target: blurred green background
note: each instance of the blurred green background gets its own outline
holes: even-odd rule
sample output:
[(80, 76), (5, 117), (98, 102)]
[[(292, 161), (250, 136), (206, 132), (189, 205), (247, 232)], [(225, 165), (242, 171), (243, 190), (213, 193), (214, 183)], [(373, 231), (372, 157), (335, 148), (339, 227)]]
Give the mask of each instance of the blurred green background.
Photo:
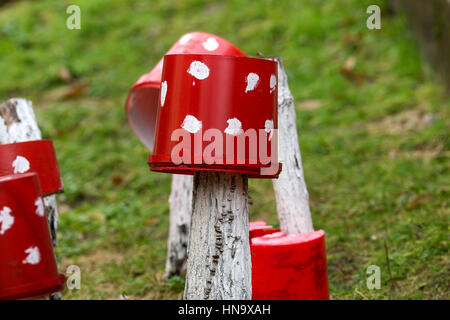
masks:
[[(163, 277), (168, 230), (170, 175), (150, 173), (146, 161), (148, 153), (127, 125), (124, 106), (128, 90), (140, 75), (149, 71), (170, 46), (185, 32), (204, 31), (224, 37), (250, 55), (281, 56), (284, 60), (296, 103), (298, 131), (315, 228), (326, 230), (329, 280), (332, 299), (447, 299), (450, 280), (448, 249), (449, 191), (449, 129), (450, 103), (443, 86), (422, 65), (418, 49), (403, 17), (389, 13), (385, 0), (209, 1), (200, 0), (166, 1), (93, 0), (63, 1), (42, 0), (38, 1), (12, 1), (0, 7), (0, 101), (17, 96), (32, 100), (44, 137), (54, 139), (66, 191), (59, 197), (61, 214), (57, 254), (61, 270), (74, 263), (82, 268), (81, 290), (64, 291), (64, 299), (118, 299), (122, 294), (134, 299), (173, 299), (182, 297), (184, 279), (176, 277), (167, 281)], [(251, 180), (250, 190), (254, 203), (250, 208), (251, 220), (264, 219), (273, 224), (278, 224), (271, 181)], [(368, 30), (366, 8), (372, 4), (380, 5), (382, 12), (382, 30)], [(75, 3), (81, 7), (81, 30), (67, 30), (66, 7)], [(366, 268), (374, 264), (381, 267), (381, 290), (367, 290)]]

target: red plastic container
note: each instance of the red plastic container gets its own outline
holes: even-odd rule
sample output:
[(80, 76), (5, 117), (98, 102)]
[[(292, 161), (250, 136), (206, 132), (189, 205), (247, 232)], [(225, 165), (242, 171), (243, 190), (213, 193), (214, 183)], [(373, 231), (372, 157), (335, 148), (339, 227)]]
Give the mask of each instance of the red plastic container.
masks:
[[(206, 55), (177, 54), (165, 56), (160, 98), (158, 103), (157, 132), (154, 153), (149, 158), (151, 171), (182, 174), (192, 174), (196, 171), (208, 171), (231, 172), (245, 174), (252, 178), (276, 178), (281, 170), (277, 155), (277, 81), (277, 63), (271, 60), (245, 57)], [(209, 154), (208, 149), (213, 140), (221, 149)], [(253, 134), (253, 138), (245, 138), (248, 133)], [(207, 133), (218, 135), (210, 136), (208, 142)], [(174, 154), (179, 158), (174, 160)]]
[(249, 235), (250, 243), (253, 238), (254, 238), (273, 233), (278, 232), (281, 230), (279, 229), (273, 229), (272, 225), (267, 225), (266, 222), (262, 221), (256, 221), (254, 222), (250, 222), (249, 225)]
[(314, 232), (302, 234), (286, 234), (278, 232), (251, 239), (252, 270), (252, 300), (329, 300), (329, 294), (327, 269), (325, 249), (325, 233), (322, 229)]
[(36, 140), (34, 141), (6, 144), (0, 145), (0, 176), (22, 173), (33, 172), (37, 173), (43, 194), (47, 195), (63, 191), (63, 185), (53, 144), (51, 140)]
[[(132, 128), (143, 144), (151, 151), (153, 150), (156, 126), (156, 120), (159, 94), (160, 90), (163, 65), (163, 59), (161, 59), (153, 69), (148, 73), (142, 75), (132, 87), (126, 102), (126, 111), (129, 123)], [(246, 56), (239, 49), (229, 42), (215, 35), (202, 32), (192, 32), (184, 35), (170, 48), (167, 54), (208, 54), (219, 55)]]
[(64, 276), (58, 274), (57, 266), (45, 213), (44, 205), (41, 195), (41, 191), (37, 175), (32, 173), (5, 176), (0, 178), (0, 299), (24, 299), (48, 295), (63, 290)]

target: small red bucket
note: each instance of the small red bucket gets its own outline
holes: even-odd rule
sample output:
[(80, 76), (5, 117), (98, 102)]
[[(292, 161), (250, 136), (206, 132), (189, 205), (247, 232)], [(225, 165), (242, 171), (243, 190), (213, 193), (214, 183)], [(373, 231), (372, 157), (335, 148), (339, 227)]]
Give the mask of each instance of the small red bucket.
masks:
[(64, 282), (64, 276), (58, 273), (56, 260), (45, 214), (45, 210), (38, 178), (36, 173), (27, 173), (0, 177), (0, 299), (24, 299), (48, 295), (62, 290)]
[(253, 238), (254, 238), (273, 233), (278, 232), (281, 230), (279, 229), (273, 229), (272, 225), (267, 225), (266, 222), (262, 221), (255, 221), (249, 223), (249, 235), (250, 243)]
[[(213, 171), (246, 174), (251, 178), (276, 178), (281, 170), (277, 155), (277, 63), (273, 60), (244, 57), (209, 55), (176, 54), (165, 56), (161, 93), (158, 102), (157, 129), (154, 153), (148, 160), (152, 171), (181, 174), (192, 174), (197, 171)], [(212, 141), (216, 147), (212, 153)]]
[(295, 234), (288, 234), (277, 232), (258, 237), (252, 238), (250, 243), (252, 259), (252, 300), (329, 300), (328, 278), (325, 249), (325, 233), (322, 229), (311, 233)]
[(53, 144), (51, 140), (37, 140), (33, 141), (6, 144), (0, 145), (0, 176), (32, 172), (37, 173), (42, 191), (44, 195), (49, 195), (54, 193), (63, 191), (63, 185)]
[[(153, 151), (154, 141), (155, 136), (158, 101), (161, 84), (161, 80), (163, 65), (163, 57), (150, 72), (143, 75), (138, 79), (131, 89), (126, 102), (126, 111), (129, 123), (132, 128), (143, 144), (151, 151)], [(166, 54), (206, 54), (219, 55), (246, 56), (240, 50), (231, 43), (215, 35), (202, 32), (192, 32), (183, 35), (169, 50)]]

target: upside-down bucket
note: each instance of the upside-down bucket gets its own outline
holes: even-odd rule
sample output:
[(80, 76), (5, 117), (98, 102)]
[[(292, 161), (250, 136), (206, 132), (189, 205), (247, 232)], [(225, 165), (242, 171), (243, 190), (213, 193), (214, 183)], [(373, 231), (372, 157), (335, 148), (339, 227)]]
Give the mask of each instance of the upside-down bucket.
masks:
[(58, 274), (57, 265), (49, 230), (45, 214), (45, 210), (38, 178), (36, 173), (27, 173), (0, 177), (0, 299), (24, 299), (49, 295), (49, 294), (63, 290), (64, 276)]
[(171, 54), (165, 56), (160, 95), (158, 99), (157, 129), (154, 152), (148, 159), (152, 171), (180, 174), (192, 174), (197, 171), (213, 171), (246, 174), (251, 178), (276, 178), (281, 170), (277, 155), (277, 63), (273, 60), (245, 57), (190, 54)]
[[(132, 87), (126, 102), (126, 111), (129, 123), (135, 133), (144, 145), (151, 151), (153, 151), (156, 128), (156, 120), (159, 94), (161, 85), (161, 80), (163, 65), (163, 58), (161, 58), (154, 68), (149, 72), (141, 76)], [(193, 32), (182, 35), (169, 50), (166, 54), (207, 54), (218, 55), (245, 56), (245, 54), (231, 43), (216, 35), (202, 32)]]

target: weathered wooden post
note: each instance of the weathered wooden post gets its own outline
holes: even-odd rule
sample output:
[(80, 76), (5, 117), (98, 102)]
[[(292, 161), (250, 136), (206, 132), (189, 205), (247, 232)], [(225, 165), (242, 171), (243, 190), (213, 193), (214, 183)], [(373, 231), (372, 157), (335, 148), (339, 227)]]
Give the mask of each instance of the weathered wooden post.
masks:
[(279, 178), (273, 180), (273, 184), (276, 198), (276, 202), (281, 231), (288, 233), (305, 233), (314, 231), (312, 221), (309, 203), (309, 196), (304, 177), (300, 148), (299, 146), (296, 122), (296, 116), (294, 100), (288, 85), (288, 78), (281, 59), (275, 58), (278, 64), (278, 82), (279, 80), (278, 93), (279, 141), (279, 159), (283, 164), (283, 170), (280, 174)]
[(170, 206), (170, 221), (168, 243), (168, 251), (166, 260), (165, 277), (169, 278), (175, 275), (184, 275), (186, 270), (187, 254), (191, 224), (192, 196), (193, 177), (189, 175), (182, 175), (174, 174), (172, 177), (172, 187), (169, 200)]
[[(43, 199), (43, 203), (47, 217), (49, 227), (53, 245), (54, 247), (57, 242), (58, 211), (55, 193), (63, 191), (63, 187), (53, 146), (51, 141), (41, 139), (41, 134), (34, 113), (31, 101), (19, 98), (8, 100), (0, 105), (0, 139), (2, 158), (0, 161), (0, 175), (19, 174), (29, 172), (37, 172), (42, 190), (44, 194)], [(60, 293), (53, 293), (50, 298), (53, 299), (60, 299)]]
[(276, 155), (277, 143), (277, 92), (276, 87), (277, 71), (276, 62), (264, 59), (211, 55), (187, 54), (165, 56), (161, 95), (158, 112), (156, 141), (154, 153), (148, 159), (152, 171), (169, 173), (194, 174), (193, 199), (193, 209), (188, 254), (185, 299), (251, 299), (251, 261), (249, 243), (248, 204), (248, 178), (276, 178), (280, 172)]
[(245, 175), (239, 174), (215, 172), (199, 172), (194, 174), (194, 188), (192, 225), (188, 253), (186, 284), (184, 297), (189, 300), (208, 299), (214, 300), (231, 299), (251, 299), (251, 262), (248, 231), (248, 179)]
[[(172, 178), (172, 188), (169, 200), (170, 206), (170, 222), (168, 242), (168, 249), (166, 261), (165, 276), (183, 275), (186, 269), (187, 251), (190, 230), (192, 209), (192, 176), (174, 174)], [(153, 69), (140, 77), (131, 89), (126, 104), (126, 110), (129, 123), (132, 128), (141, 141), (149, 150), (153, 152), (156, 126), (156, 120), (159, 95), (161, 87), (161, 79), (163, 63), (162, 58)], [(207, 54), (241, 56), (245, 56), (239, 49), (229, 42), (215, 35), (202, 32), (193, 32), (182, 35), (169, 50), (167, 54), (185, 53), (196, 54)], [(163, 86), (163, 91), (168, 88)]]

